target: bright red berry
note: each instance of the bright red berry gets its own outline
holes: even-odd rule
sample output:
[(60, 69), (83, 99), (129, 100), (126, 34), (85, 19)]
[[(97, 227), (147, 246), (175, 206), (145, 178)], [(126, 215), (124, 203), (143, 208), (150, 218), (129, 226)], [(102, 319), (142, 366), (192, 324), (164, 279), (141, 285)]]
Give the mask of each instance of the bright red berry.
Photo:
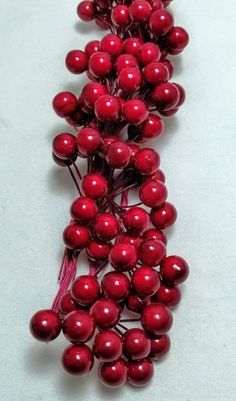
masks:
[(118, 240), (119, 243), (124, 243), (132, 245), (136, 250), (137, 250), (142, 240), (142, 238), (138, 236), (133, 236), (128, 234), (128, 233), (125, 233), (121, 234)]
[(123, 45), (123, 43), (119, 36), (118, 36), (114, 34), (109, 34), (105, 36), (104, 36), (102, 40), (101, 41), (101, 49), (102, 51), (107, 53), (114, 57), (116, 57), (120, 55), (122, 51)]
[(121, 358), (116, 361), (113, 362), (101, 363), (98, 368), (98, 374), (99, 378), (103, 384), (109, 387), (118, 387), (122, 385), (126, 382), (127, 376), (127, 366), (125, 361)]
[(89, 61), (89, 70), (92, 75), (97, 78), (102, 78), (108, 76), (112, 69), (112, 62), (110, 54), (106, 52), (102, 52), (98, 51), (100, 52), (93, 53), (90, 58)]
[(172, 54), (177, 54), (179, 53), (188, 45), (189, 41), (189, 36), (185, 29), (181, 27), (173, 27), (168, 33), (165, 38), (167, 46), (168, 46), (168, 52)]
[(60, 333), (62, 325), (61, 320), (58, 314), (52, 310), (40, 310), (33, 315), (30, 322), (30, 329), (31, 333), (36, 339), (40, 341), (47, 342), (54, 340)]
[(151, 339), (151, 350), (149, 356), (151, 358), (158, 361), (159, 360), (161, 359), (169, 352), (171, 343), (170, 344), (170, 339), (168, 335), (167, 334), (163, 334), (163, 335), (158, 336), (155, 338)]
[(85, 345), (72, 345), (68, 347), (67, 347), (64, 352), (62, 356), (62, 364), (65, 370), (70, 374), (80, 376), (87, 374), (91, 371), (94, 363), (94, 359), (93, 354), (89, 347)]
[(76, 140), (79, 153), (85, 156), (93, 155), (94, 154), (98, 152), (100, 148), (102, 143), (101, 136), (99, 131), (93, 128), (89, 127), (80, 130), (77, 134)]
[(94, 40), (89, 42), (88, 41), (87, 45), (86, 45), (84, 50), (88, 57), (90, 58), (90, 56), (94, 53), (99, 51), (100, 49), (100, 41), (98, 40)]
[(178, 285), (184, 282), (187, 278), (189, 274), (189, 267), (187, 263), (182, 257), (178, 256), (168, 256), (161, 264), (160, 270), (162, 278), (165, 282), (166, 282), (171, 285)]
[(117, 243), (112, 248), (109, 256), (109, 260), (114, 269), (122, 271), (127, 271), (133, 269), (136, 265), (138, 259), (137, 258), (137, 252), (135, 248), (132, 245), (123, 243)]
[(162, 9), (153, 12), (150, 19), (150, 26), (151, 32), (157, 35), (163, 36), (164, 35), (172, 28), (173, 24), (173, 18), (169, 11)]
[(102, 213), (97, 215), (94, 221), (93, 228), (94, 235), (100, 240), (103, 241), (109, 241), (115, 238), (118, 234), (119, 229), (119, 225), (118, 221), (114, 215), (107, 213)]
[(75, 224), (69, 224), (65, 229), (63, 233), (63, 239), (65, 244), (67, 248), (74, 250), (80, 250), (86, 248), (90, 240), (90, 234), (89, 230), (85, 227)]
[(95, 3), (92, 1), (85, 0), (81, 2), (80, 2), (77, 8), (77, 13), (80, 19), (86, 22), (92, 21), (95, 17), (96, 10)]
[(125, 301), (125, 302), (127, 309), (133, 312), (137, 313), (141, 313), (147, 304), (147, 301), (143, 298), (139, 297), (136, 293), (132, 292), (130, 292), (127, 297)]
[(122, 354), (122, 344), (121, 337), (115, 332), (111, 330), (106, 330), (97, 334), (95, 337), (93, 345), (93, 352), (96, 357), (97, 358), (102, 362), (109, 362), (116, 361)]
[(125, 142), (119, 141), (115, 141), (110, 144), (107, 150), (107, 156), (106, 158), (109, 165), (114, 168), (120, 169), (126, 167), (129, 163), (131, 155), (131, 151), (129, 147)]
[(144, 80), (149, 84), (155, 86), (167, 81), (169, 78), (169, 73), (167, 67), (161, 62), (152, 62), (146, 66), (143, 71)]
[(99, 242), (95, 240), (91, 240), (86, 250), (89, 258), (94, 261), (104, 261), (108, 260), (108, 257), (110, 253), (111, 248), (111, 244), (109, 243), (105, 243)]
[(79, 307), (76, 304), (71, 295), (69, 291), (66, 291), (62, 296), (60, 300), (59, 307), (60, 313), (63, 313), (61, 314), (66, 315), (73, 311), (78, 310)]
[(151, 208), (158, 206), (162, 204), (166, 201), (168, 194), (166, 186), (160, 181), (154, 180), (155, 179), (151, 179), (146, 181), (142, 184), (142, 185), (139, 190), (139, 195), (140, 199), (143, 203), (145, 205)]
[(143, 233), (143, 237), (142, 235), (143, 240), (158, 240), (162, 242), (166, 245), (167, 244), (167, 240), (166, 235), (163, 233), (164, 232), (155, 228), (151, 228)]
[(148, 116), (148, 112), (146, 104), (142, 101), (138, 99), (131, 99), (126, 102), (123, 107), (123, 115), (126, 121), (130, 124), (134, 125), (138, 125), (142, 123)]
[(113, 121), (118, 120), (120, 113), (120, 104), (116, 97), (115, 96), (107, 95), (102, 95), (104, 96), (100, 96), (95, 105), (95, 111), (96, 117), (100, 120), (104, 122), (109, 122)]
[(65, 62), (66, 64), (67, 69), (72, 73), (76, 74), (80, 74), (87, 70), (88, 68), (88, 57), (86, 53), (80, 50), (72, 50), (67, 54)]
[(143, 209), (139, 207), (132, 207), (126, 211), (123, 217), (123, 221), (126, 228), (129, 233), (133, 235), (138, 235), (145, 231), (148, 228), (149, 224), (149, 216), (147, 212)]
[(73, 311), (66, 316), (63, 322), (63, 327), (62, 325), (63, 332), (68, 341), (75, 343), (84, 343), (91, 339), (94, 333), (95, 329), (95, 324), (93, 319), (91, 315), (86, 311), (80, 310), (76, 310), (78, 311)]
[(78, 102), (76, 97), (73, 93), (69, 92), (62, 92), (57, 94), (54, 98), (52, 103), (55, 113), (60, 117), (69, 117), (76, 111), (78, 104)]
[(77, 198), (72, 204), (70, 209), (70, 213), (72, 217), (73, 218), (80, 224), (85, 225), (89, 223), (94, 220), (97, 214), (97, 206), (94, 200), (90, 198), (82, 196), (82, 197)]
[(90, 310), (91, 315), (92, 315), (97, 326), (99, 328), (103, 330), (108, 329), (110, 329), (116, 325), (119, 320), (120, 316), (120, 310), (119, 305), (114, 301), (109, 299), (103, 298), (99, 298), (93, 305)]
[(74, 135), (67, 133), (61, 133), (56, 136), (53, 141), (52, 146), (53, 153), (60, 159), (66, 160), (71, 159), (73, 159), (76, 154), (77, 154), (76, 139)]
[(166, 201), (163, 205), (153, 208), (150, 215), (152, 224), (157, 228), (160, 229), (165, 229), (171, 226), (175, 223), (177, 216), (177, 212), (175, 208), (171, 203), (167, 202)]
[(147, 266), (143, 266), (137, 269), (134, 271), (131, 282), (132, 286), (132, 287), (139, 296), (144, 297), (153, 295), (156, 293), (160, 286), (160, 282), (158, 273), (154, 268)]
[(93, 199), (99, 199), (103, 197), (107, 194), (108, 189), (107, 180), (101, 174), (95, 173), (90, 173), (85, 176), (82, 181), (82, 188), (86, 196), (87, 196)]
[(172, 308), (179, 304), (179, 303), (181, 299), (181, 292), (179, 288), (180, 287), (174, 286), (175, 287), (162, 284), (158, 290), (153, 296), (152, 298), (152, 302), (155, 302), (163, 304), (167, 306), (168, 308)]
[(129, 7), (126, 5), (121, 5), (118, 5), (112, 9), (111, 16), (111, 20), (114, 25), (118, 27), (123, 27), (128, 25), (130, 19), (129, 14)]
[(73, 283), (71, 289), (71, 294), (74, 300), (80, 305), (85, 306), (89, 306), (93, 304), (98, 298), (100, 294), (100, 287), (98, 282), (96, 278), (92, 276), (88, 275), (83, 275), (78, 277), (77, 277)]
[(91, 82), (84, 86), (83, 90), (82, 91), (82, 96), (85, 103), (88, 108), (94, 108), (96, 101), (102, 96), (107, 94), (107, 90), (105, 86), (97, 82)]
[(143, 386), (150, 382), (153, 376), (154, 370), (152, 361), (148, 358), (144, 359), (142, 359), (138, 361), (133, 361), (128, 363), (128, 368), (127, 379), (128, 383), (136, 387)]
[(123, 68), (120, 72), (118, 78), (118, 84), (120, 89), (125, 93), (133, 93), (137, 91), (140, 87), (142, 83), (142, 76), (138, 68), (134, 67), (126, 67), (128, 68)]
[(140, 261), (145, 265), (150, 266), (158, 266), (166, 254), (166, 248), (162, 241), (155, 240), (144, 240), (141, 244), (138, 251)]
[(106, 273), (102, 279), (102, 280), (101, 284), (104, 295), (108, 298), (113, 300), (117, 302), (120, 302), (124, 300), (129, 293), (130, 285), (130, 283), (128, 277), (124, 274), (123, 273), (114, 271), (115, 272), (110, 272)]
[(174, 108), (175, 108), (179, 101), (180, 97), (179, 91), (177, 87), (173, 84), (169, 82), (167, 82), (155, 87), (153, 91), (153, 99), (158, 109), (162, 110), (163, 111), (168, 111)]
[(147, 1), (143, 0), (134, 0), (131, 4), (129, 8), (129, 12), (131, 20), (136, 22), (143, 23), (144, 23), (149, 20), (151, 14), (151, 10), (152, 10), (150, 5)]
[(124, 53), (132, 54), (134, 56), (138, 55), (139, 52), (142, 46), (142, 42), (140, 38), (135, 37), (131, 37), (127, 39), (123, 42), (123, 49)]
[(141, 48), (138, 54), (138, 58), (140, 63), (145, 66), (153, 62), (157, 62), (160, 60), (161, 54), (159, 46), (155, 44), (152, 42), (146, 42)]
[(140, 127), (140, 138), (137, 140), (140, 142), (146, 142), (147, 140), (151, 140), (160, 136), (161, 136), (164, 130), (164, 123), (162, 119), (156, 115), (150, 113), (147, 118)]
[(135, 360), (139, 360), (148, 356), (150, 352), (151, 346), (151, 342), (144, 330), (138, 328), (135, 328), (127, 330), (123, 336), (123, 351), (124, 355), (130, 359)]
[(155, 173), (159, 167), (160, 163), (160, 158), (157, 152), (151, 148), (142, 148), (144, 149), (140, 149), (140, 151), (136, 153), (135, 158), (135, 166), (139, 173), (143, 175), (149, 175)]
[(172, 326), (173, 322), (173, 319), (172, 314), (169, 309), (165, 306), (161, 304), (154, 303), (147, 306), (146, 306), (142, 313), (141, 319), (141, 323), (144, 329), (147, 332), (152, 336), (154, 336), (164, 334), (170, 330)]

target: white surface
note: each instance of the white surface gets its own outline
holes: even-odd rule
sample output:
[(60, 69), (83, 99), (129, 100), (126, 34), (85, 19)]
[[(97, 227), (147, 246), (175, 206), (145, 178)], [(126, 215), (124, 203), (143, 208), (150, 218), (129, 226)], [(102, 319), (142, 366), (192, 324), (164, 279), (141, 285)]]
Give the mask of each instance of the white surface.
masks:
[(60, 367), (60, 354), (64, 345), (63, 338), (50, 345), (39, 344), (32, 339), (28, 330), (28, 321), (34, 311), (49, 306), (56, 289), (56, 278), (62, 250), (61, 232), (68, 220), (68, 207), (75, 194), (66, 171), (53, 166), (50, 153), (52, 136), (66, 127), (52, 112), (50, 102), (55, 93), (64, 89), (75, 89), (80, 79), (67, 73), (64, 67), (64, 55), (71, 49), (84, 46), (88, 40), (99, 36), (98, 30), (90, 25), (78, 24), (75, 12), (77, 1), (49, 0), (8, 1), (0, 0), (0, 46), (1, 50), (0, 73), (0, 130), (1, 134), (0, 157), (1, 191), (0, 218), (1, 223), (0, 334), (0, 401), (75, 401), (109, 400), (120, 401), (156, 399), (162, 401), (236, 401), (235, 358), (236, 328), (235, 319), (235, 291), (236, 273), (235, 260), (236, 188), (235, 184), (236, 128), (235, 96), (236, 48), (235, 1), (203, 1), (176, 0), (172, 6), (177, 24), (185, 26), (191, 34), (191, 44), (182, 56), (176, 59), (177, 73), (175, 79), (185, 86), (188, 96), (186, 104), (175, 118), (169, 120), (165, 136), (155, 146), (160, 152), (170, 194), (169, 198), (177, 207), (179, 214), (178, 222), (170, 236), (169, 252), (183, 255), (190, 263), (191, 275), (184, 290), (182, 304), (175, 313), (174, 327), (171, 333), (172, 351), (166, 360), (156, 366), (154, 379), (151, 386), (138, 390), (126, 386), (119, 390), (105, 390), (92, 375), (80, 380), (67, 376)]

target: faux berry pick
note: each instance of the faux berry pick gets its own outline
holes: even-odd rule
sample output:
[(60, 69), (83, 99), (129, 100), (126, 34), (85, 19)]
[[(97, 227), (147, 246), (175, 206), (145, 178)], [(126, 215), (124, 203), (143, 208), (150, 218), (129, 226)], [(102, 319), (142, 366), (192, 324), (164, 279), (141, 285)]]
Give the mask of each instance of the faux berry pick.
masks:
[[(54, 340), (62, 332), (70, 344), (63, 352), (62, 363), (68, 373), (80, 376), (90, 372), (94, 364), (94, 358), (99, 359), (98, 374), (100, 381), (108, 386), (117, 387), (127, 382), (135, 386), (147, 385), (153, 375), (153, 361), (161, 359), (170, 349), (170, 339), (167, 333), (171, 329), (173, 318), (170, 310), (179, 303), (181, 296), (180, 284), (188, 277), (189, 269), (185, 260), (178, 256), (167, 256), (167, 240), (164, 230), (174, 224), (177, 214), (175, 207), (169, 202), (164, 173), (159, 169), (160, 159), (156, 150), (146, 146), (146, 142), (160, 136), (164, 130), (164, 122), (161, 116), (169, 117), (176, 113), (185, 100), (185, 92), (181, 85), (170, 81), (175, 69), (167, 56), (180, 54), (188, 43), (188, 34), (183, 28), (175, 26), (172, 14), (166, 8), (171, 1), (157, 0), (126, 0), (122, 2), (109, 0), (87, 0), (80, 3), (77, 10), (78, 16), (84, 21), (95, 21), (98, 26), (111, 31), (100, 40), (89, 41), (84, 50), (71, 50), (66, 57), (66, 66), (71, 73), (78, 74), (86, 72), (88, 81), (80, 94), (61, 92), (53, 98), (53, 107), (58, 116), (64, 118), (74, 130), (74, 135), (67, 132), (60, 133), (52, 140), (53, 159), (59, 166), (67, 168), (79, 194), (70, 207), (70, 221), (63, 233), (65, 248), (59, 276), (59, 289), (51, 308), (37, 312), (31, 319), (30, 328), (35, 339), (47, 342)], [(75, 277), (80, 253), (86, 250), (88, 261), (88, 274)], [(87, 174), (82, 176), (76, 163), (78, 157), (87, 162)], [(139, 201), (131, 201), (127, 198), (131, 192), (138, 195)], [(132, 328), (125, 325), (132, 321)]]

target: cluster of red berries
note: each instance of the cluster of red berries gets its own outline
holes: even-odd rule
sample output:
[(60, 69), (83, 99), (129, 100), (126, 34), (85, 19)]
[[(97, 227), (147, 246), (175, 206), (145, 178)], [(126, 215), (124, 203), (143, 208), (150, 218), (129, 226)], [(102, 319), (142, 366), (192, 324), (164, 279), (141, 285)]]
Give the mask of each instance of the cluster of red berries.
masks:
[[(80, 2), (77, 10), (80, 18), (85, 21), (96, 20), (98, 25), (111, 30), (101, 41), (94, 40), (88, 43), (84, 50), (72, 50), (66, 57), (66, 66), (72, 73), (79, 74), (86, 71), (90, 81), (78, 96), (68, 92), (60, 92), (53, 100), (53, 107), (56, 113), (74, 127), (76, 133), (59, 133), (52, 142), (53, 160), (60, 166), (68, 168), (79, 194), (70, 207), (71, 221), (62, 234), (66, 248), (59, 277), (60, 287), (51, 309), (38, 311), (31, 319), (30, 326), (32, 334), (39, 340), (48, 342), (56, 338), (62, 330), (66, 339), (72, 344), (63, 352), (62, 363), (67, 372), (80, 376), (91, 371), (95, 357), (99, 360), (98, 375), (104, 385), (116, 387), (128, 382), (137, 387), (149, 382), (153, 375), (153, 360), (160, 360), (170, 349), (170, 340), (168, 334), (173, 322), (171, 309), (179, 303), (181, 296), (179, 285), (188, 277), (189, 269), (185, 260), (178, 256), (166, 256), (167, 239), (163, 230), (174, 224), (177, 215), (175, 207), (166, 200), (168, 195), (163, 172), (159, 169), (160, 158), (157, 152), (151, 148), (138, 146), (163, 134), (164, 124), (162, 116), (172, 116), (185, 101), (185, 92), (181, 85), (169, 82), (175, 69), (166, 56), (180, 53), (188, 43), (188, 35), (183, 28), (174, 26), (172, 14), (165, 9), (171, 1), (149, 0), (138, 0), (113, 3), (108, 0), (85, 1)], [(75, 278), (77, 260), (82, 250), (86, 251), (90, 266), (88, 274)], [(75, 162), (78, 156), (87, 160), (87, 174), (82, 176)], [(140, 202), (134, 205), (128, 205), (128, 194), (131, 189), (137, 191)], [(137, 322), (138, 328), (126, 328), (124, 322)], [(91, 347), (85, 344), (91, 340)]]

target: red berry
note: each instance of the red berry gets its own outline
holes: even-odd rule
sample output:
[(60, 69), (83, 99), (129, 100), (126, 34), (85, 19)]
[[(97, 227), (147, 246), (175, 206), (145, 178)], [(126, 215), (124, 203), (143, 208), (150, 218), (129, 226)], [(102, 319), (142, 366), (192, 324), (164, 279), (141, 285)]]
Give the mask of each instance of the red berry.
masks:
[(160, 270), (162, 279), (166, 282), (171, 285), (178, 285), (184, 282), (187, 278), (189, 274), (189, 267), (187, 263), (182, 257), (178, 256), (168, 256), (161, 264)]
[(162, 260), (165, 256), (166, 252), (166, 248), (162, 241), (155, 240), (144, 240), (141, 244), (138, 251), (140, 260), (144, 265), (151, 266), (158, 266)]
[(165, 235), (162, 231), (155, 228), (148, 229), (150, 230), (145, 231), (142, 238), (145, 240), (158, 240), (162, 242), (166, 245), (167, 243), (167, 239)]
[(151, 339), (151, 350), (149, 356), (149, 357), (155, 360), (159, 360), (161, 359), (169, 352), (171, 343), (170, 344), (170, 339), (168, 335), (166, 334), (163, 335), (155, 337), (157, 338)]
[(157, 108), (163, 111), (168, 111), (174, 108), (178, 104), (180, 97), (179, 91), (177, 87), (173, 84), (168, 82), (155, 87), (153, 91), (153, 98)]
[(102, 241), (109, 241), (113, 239), (118, 235), (119, 225), (118, 221), (114, 215), (107, 213), (101, 213), (96, 216), (93, 226), (93, 230), (96, 237), (97, 238)]
[(132, 207), (126, 211), (123, 218), (123, 221), (127, 231), (133, 235), (138, 235), (140, 234), (148, 228), (149, 224), (149, 216), (147, 212), (143, 209), (139, 207)]
[(166, 187), (161, 181), (157, 181), (153, 179), (150, 179), (143, 183), (139, 190), (139, 195), (140, 199), (143, 203), (145, 205), (152, 208), (156, 206), (158, 206), (162, 204), (166, 201), (168, 193)]
[(61, 328), (61, 320), (57, 313), (52, 310), (40, 310), (33, 315), (30, 322), (30, 330), (33, 337), (40, 341), (47, 342), (54, 340), (60, 334)]
[(140, 38), (131, 37), (127, 39), (123, 42), (123, 49), (124, 53), (132, 54), (134, 56), (138, 55), (139, 52), (142, 46), (142, 42)]
[(149, 20), (151, 14), (151, 10), (152, 10), (150, 5), (147, 1), (143, 0), (134, 0), (131, 4), (129, 8), (129, 13), (132, 21), (138, 22), (140, 23), (144, 23)]
[(133, 312), (137, 313), (141, 313), (147, 304), (147, 302), (145, 299), (141, 298), (136, 294), (132, 292), (130, 292), (125, 301), (125, 302), (127, 309)]
[(102, 138), (103, 142), (102, 149), (103, 153), (107, 154), (107, 150), (110, 144), (116, 141), (117, 141), (117, 137), (114, 135), (108, 135)]
[(124, 69), (128, 67), (131, 68), (137, 68), (138, 70), (138, 63), (136, 58), (131, 54), (121, 54), (116, 60), (115, 64), (115, 68), (118, 74)]
[(78, 150), (82, 155), (87, 156), (92, 155), (98, 152), (101, 146), (101, 136), (99, 131), (93, 128), (89, 127), (88, 128), (84, 128), (80, 130), (77, 134), (77, 139), (76, 137), (77, 142)]
[(96, 101), (95, 108), (95, 114), (98, 119), (104, 122), (110, 122), (116, 120), (118, 120), (120, 113), (120, 104), (116, 97), (115, 96), (107, 95), (103, 95)]
[(101, 243), (95, 240), (91, 240), (88, 246), (87, 247), (87, 253), (89, 258), (94, 261), (104, 261), (108, 260), (108, 257), (110, 253), (111, 248), (111, 244), (109, 243)]
[(144, 80), (149, 84), (155, 86), (167, 81), (169, 78), (169, 73), (167, 67), (161, 62), (152, 62), (146, 66), (143, 71)]
[(155, 302), (160, 303), (165, 305), (169, 308), (176, 307), (174, 306), (178, 305), (181, 299), (181, 292), (179, 288), (180, 287), (170, 287), (166, 285), (162, 284), (158, 290), (153, 296), (152, 298), (152, 302)]
[(85, 1), (80, 2), (77, 8), (77, 13), (80, 19), (86, 22), (92, 21), (95, 17), (96, 9), (95, 5), (93, 1), (89, 1), (85, 0)]
[(74, 250), (80, 250), (86, 248), (89, 242), (90, 238), (90, 234), (89, 230), (85, 227), (75, 224), (69, 224), (65, 229), (63, 233), (63, 239), (65, 244), (67, 248)]
[(158, 169), (155, 173), (150, 176), (149, 177), (149, 178), (154, 179), (158, 181), (160, 181), (164, 183), (165, 183), (165, 175), (161, 169)]
[(93, 53), (90, 58), (89, 61), (89, 70), (92, 75), (97, 78), (102, 78), (108, 76), (112, 69), (112, 62), (110, 54), (109, 54), (105, 52), (99, 52)]
[(149, 358), (148, 358), (137, 361), (133, 361), (128, 363), (128, 370), (127, 379), (128, 383), (132, 385), (137, 387), (146, 385), (151, 380), (153, 376), (154, 370), (152, 362)]
[(70, 213), (73, 219), (74, 219), (80, 224), (85, 225), (89, 223), (94, 220), (97, 214), (97, 206), (94, 200), (87, 197), (81, 197), (77, 198), (72, 204), (70, 209)]
[(152, 13), (150, 20), (150, 26), (151, 32), (157, 35), (163, 36), (164, 35), (172, 28), (173, 24), (173, 18), (171, 14), (167, 11), (163, 9), (160, 9)]
[(141, 266), (143, 267), (138, 268), (133, 274), (131, 282), (133, 288), (138, 295), (142, 297), (150, 296), (155, 294), (159, 288), (160, 286), (159, 276), (157, 271), (154, 268), (146, 266)]
[(85, 176), (82, 181), (82, 187), (85, 194), (87, 196), (93, 199), (99, 199), (103, 197), (107, 194), (108, 188), (107, 181), (101, 174), (95, 173), (90, 173)]
[(131, 99), (126, 102), (123, 107), (123, 114), (126, 121), (130, 124), (134, 125), (138, 125), (142, 123), (147, 117), (148, 116), (148, 112), (146, 104), (142, 101), (137, 99)]
[(164, 128), (164, 123), (162, 119), (154, 114), (150, 113), (147, 118), (140, 127), (140, 138), (139, 142), (146, 142), (147, 140), (151, 140), (158, 137), (163, 134)]
[(169, 79), (171, 79), (173, 77), (174, 73), (174, 67), (172, 63), (167, 59), (161, 59), (161, 63), (168, 69), (169, 75)]
[(67, 54), (65, 62), (66, 64), (67, 69), (71, 72), (75, 74), (80, 74), (87, 70), (88, 66), (88, 57), (86, 53), (80, 50), (72, 50)]
[(73, 93), (69, 92), (61, 92), (55, 96), (52, 103), (55, 113), (60, 117), (68, 117), (70, 116), (76, 111), (78, 104), (76, 96)]
[(92, 316), (86, 311), (80, 310), (76, 310), (78, 311), (73, 311), (66, 316), (63, 322), (63, 332), (68, 341), (76, 343), (84, 343), (91, 339), (94, 333), (95, 329), (95, 323)]
[(125, 93), (132, 93), (137, 91), (140, 87), (142, 83), (142, 76), (138, 68), (128, 67), (127, 68), (123, 68), (120, 72), (118, 78), (118, 84), (120, 89)]
[(162, 1), (160, 0), (155, 0), (151, 2), (152, 11), (155, 11), (163, 8), (164, 7)]
[(177, 54), (180, 52), (188, 45), (189, 41), (189, 36), (185, 29), (181, 27), (173, 27), (168, 33), (165, 38), (169, 53), (173, 54)]
[(117, 360), (117, 361), (105, 363), (101, 363), (99, 366), (98, 370), (98, 374), (99, 378), (103, 384), (109, 387), (118, 387), (122, 385), (126, 382), (127, 374), (127, 366), (125, 361), (121, 358)]
[(137, 250), (142, 240), (139, 236), (132, 236), (127, 233), (122, 233), (124, 234), (121, 234), (118, 240), (119, 243), (123, 243), (132, 245), (136, 250)]
[(130, 158), (131, 154), (131, 150), (127, 144), (121, 141), (115, 141), (110, 144), (107, 150), (107, 161), (108, 163), (111, 167), (120, 169), (126, 167), (129, 163)]
[(127, 330), (123, 336), (123, 351), (124, 355), (130, 359), (134, 360), (138, 360), (146, 357), (149, 355), (151, 347), (151, 342), (144, 330), (138, 328), (135, 328)]
[(122, 51), (123, 43), (119, 36), (118, 36), (114, 34), (106, 34), (101, 41), (101, 49), (102, 51), (107, 53), (114, 57), (116, 57), (120, 55)]
[(73, 311), (78, 310), (78, 306), (74, 301), (69, 291), (66, 291), (62, 296), (60, 300), (59, 307), (60, 312), (64, 315), (66, 315)]
[(146, 42), (141, 48), (138, 54), (138, 58), (140, 63), (145, 66), (153, 62), (157, 62), (160, 60), (161, 54), (159, 47), (155, 44), (151, 42)]
[(102, 96), (106, 94), (107, 94), (107, 90), (105, 86), (97, 82), (92, 82), (86, 85), (85, 85), (82, 91), (82, 96), (85, 103), (87, 107), (92, 108), (94, 108), (96, 101)]
[(77, 154), (76, 140), (75, 136), (68, 133), (61, 133), (54, 138), (52, 145), (53, 153), (60, 159), (66, 160), (71, 159)]
[(179, 99), (178, 103), (176, 107), (178, 107), (182, 106), (185, 101), (186, 96), (184, 88), (179, 84), (178, 83), (174, 83), (174, 84), (177, 88), (179, 92)]
[(171, 226), (175, 223), (177, 216), (177, 212), (174, 206), (170, 203), (167, 202), (162, 205), (154, 208), (153, 208), (150, 215), (152, 224), (157, 228), (159, 229), (163, 229), (167, 228)]
[(94, 363), (94, 359), (93, 354), (89, 347), (85, 345), (72, 345), (68, 347), (67, 347), (64, 352), (62, 356), (62, 363), (65, 370), (70, 374), (81, 376), (89, 373), (92, 369)]
[(141, 319), (141, 323), (143, 327), (151, 336), (155, 336), (159, 335), (164, 334), (170, 330), (172, 326), (173, 322), (173, 319), (172, 314), (169, 309), (165, 306), (161, 304), (160, 304), (155, 303), (147, 305), (142, 313)]
[(143, 175), (149, 175), (155, 173), (159, 167), (160, 163), (160, 158), (157, 152), (151, 148), (142, 148), (144, 149), (140, 149), (140, 151), (136, 153), (135, 158), (135, 166), (139, 173)]
[(120, 309), (118, 304), (112, 300), (104, 298), (100, 298), (100, 299), (96, 301), (93, 305), (90, 310), (90, 312), (92, 315), (98, 328), (103, 330), (108, 329), (110, 329), (116, 325), (119, 320), (120, 316)]
[(86, 306), (92, 305), (98, 298), (100, 294), (100, 287), (98, 282), (96, 278), (92, 276), (88, 275), (84, 275), (77, 277), (73, 283), (71, 289), (71, 294), (73, 298), (79, 305)]
[(100, 49), (100, 41), (98, 40), (94, 40), (89, 42), (88, 42), (86, 46), (85, 47), (85, 52), (90, 59), (90, 56), (94, 53), (98, 52)]
[(114, 269), (122, 271), (127, 271), (132, 269), (136, 266), (137, 260), (137, 254), (136, 250), (132, 245), (123, 243), (117, 243), (112, 248), (109, 256), (109, 260)]
[(102, 279), (102, 280), (101, 284), (104, 295), (108, 298), (113, 300), (117, 302), (121, 302), (125, 299), (129, 292), (130, 287), (130, 283), (128, 277), (124, 274), (119, 272), (113, 271), (115, 272), (110, 272), (106, 273)]
[(129, 18), (129, 7), (126, 5), (118, 5), (112, 9), (111, 16), (111, 20), (113, 24), (114, 25), (118, 27), (123, 27), (128, 25), (130, 19)]
[(109, 362), (116, 361), (122, 354), (122, 342), (120, 336), (115, 332), (111, 330), (107, 330), (101, 332), (96, 335), (94, 340), (93, 347), (93, 352), (96, 357), (97, 358), (102, 362)]

